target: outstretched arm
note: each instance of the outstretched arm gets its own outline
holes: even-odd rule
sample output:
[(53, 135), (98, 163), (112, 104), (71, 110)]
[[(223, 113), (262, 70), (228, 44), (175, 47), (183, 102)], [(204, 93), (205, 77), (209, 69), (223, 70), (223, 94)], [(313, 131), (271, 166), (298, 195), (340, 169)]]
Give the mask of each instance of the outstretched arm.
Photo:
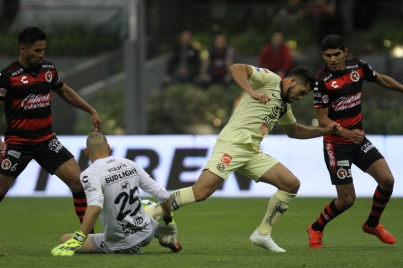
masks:
[(375, 82), (379, 85), (384, 87), (398, 92), (403, 93), (403, 85), (399, 83), (395, 80), (392, 78), (388, 76), (377, 73), (377, 79)]
[(259, 93), (255, 92), (249, 82), (249, 78), (252, 76), (253, 72), (252, 68), (250, 65), (242, 64), (234, 64), (230, 66), (230, 71), (235, 82), (254, 99), (261, 103), (267, 103), (271, 99), (267, 94)]
[(300, 124), (296, 123), (289, 125), (282, 125), (282, 127), (286, 133), (290, 138), (303, 139), (308, 139), (317, 137), (329, 134), (336, 132), (336, 130), (341, 130), (341, 129), (340, 125), (335, 122), (330, 122), (326, 127), (322, 128), (310, 128)]
[(92, 107), (86, 102), (72, 89), (65, 84), (63, 84), (61, 88), (54, 91), (56, 93), (65, 101), (71, 105), (80, 109), (90, 114), (92, 119), (92, 121), (94, 126), (93, 131), (100, 132), (102, 132), (102, 122), (96, 110)]

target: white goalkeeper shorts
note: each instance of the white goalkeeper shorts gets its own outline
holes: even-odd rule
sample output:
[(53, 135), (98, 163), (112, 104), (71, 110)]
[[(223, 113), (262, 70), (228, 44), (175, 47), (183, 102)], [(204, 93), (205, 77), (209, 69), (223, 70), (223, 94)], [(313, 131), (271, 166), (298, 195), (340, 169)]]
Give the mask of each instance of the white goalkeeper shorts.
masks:
[(158, 225), (158, 222), (154, 219), (152, 217), (150, 222), (152, 225), (153, 230), (146, 239), (142, 240), (140, 243), (130, 246), (127, 248), (118, 249), (113, 251), (108, 248), (104, 241), (104, 234), (100, 233), (92, 235), (91, 240), (92, 244), (96, 250), (97, 251), (102, 254), (135, 254), (142, 253), (141, 248), (146, 246), (150, 244), (152, 241), (154, 237), (155, 231)]

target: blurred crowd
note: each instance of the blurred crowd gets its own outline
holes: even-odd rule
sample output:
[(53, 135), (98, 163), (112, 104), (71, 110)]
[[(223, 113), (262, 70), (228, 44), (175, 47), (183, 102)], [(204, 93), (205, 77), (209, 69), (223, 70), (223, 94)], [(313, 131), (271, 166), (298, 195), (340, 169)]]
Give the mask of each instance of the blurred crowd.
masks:
[[(315, 35), (318, 39), (313, 41), (313, 43), (318, 43), (327, 35), (333, 33), (342, 35), (343, 32), (341, 11), (338, 0), (288, 0), (283, 2), (273, 15), (275, 24), (270, 26), (270, 30), (267, 34), (267, 42), (262, 47), (257, 61), (253, 64), (259, 67), (267, 68), (276, 73), (281, 77), (286, 77), (289, 72), (294, 68), (294, 64), (291, 50), (286, 43), (284, 32), (297, 31), (300, 21), (304, 19), (309, 19), (316, 28), (311, 30), (316, 31)], [(192, 32), (189, 30), (183, 30), (179, 36), (179, 41), (171, 52), (171, 56), (168, 61), (167, 72), (163, 79), (163, 83), (164, 87), (172, 84), (185, 83), (189, 83), (202, 88), (206, 88), (213, 84), (221, 85), (224, 89), (234, 82), (229, 71), (229, 66), (234, 63), (234, 50), (231, 46), (227, 36), (222, 33), (217, 33), (208, 49), (203, 53), (192, 43)]]

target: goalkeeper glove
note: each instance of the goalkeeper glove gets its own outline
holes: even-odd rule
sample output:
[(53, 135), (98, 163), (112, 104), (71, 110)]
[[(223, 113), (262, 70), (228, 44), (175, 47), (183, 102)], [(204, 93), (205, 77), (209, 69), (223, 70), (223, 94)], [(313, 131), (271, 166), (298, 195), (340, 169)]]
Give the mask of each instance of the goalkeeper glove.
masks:
[(177, 226), (173, 218), (173, 214), (170, 215), (172, 216), (167, 217), (165, 216), (161, 217), (160, 221), (156, 230), (158, 237), (161, 241), (162, 242), (166, 244), (171, 244), (171, 243), (176, 241), (177, 233)]
[(68, 240), (64, 243), (52, 249), (51, 254), (55, 256), (72, 256), (75, 252), (77, 250), (81, 248), (87, 236), (82, 232), (80, 231), (76, 231), (72, 237), (72, 238)]

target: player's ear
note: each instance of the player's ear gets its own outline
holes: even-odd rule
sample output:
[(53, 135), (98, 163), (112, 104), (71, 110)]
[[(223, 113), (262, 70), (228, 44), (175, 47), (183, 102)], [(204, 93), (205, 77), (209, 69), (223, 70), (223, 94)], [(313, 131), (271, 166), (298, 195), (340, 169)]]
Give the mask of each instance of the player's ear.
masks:
[(109, 144), (107, 144), (108, 151), (110, 154), (111, 149)]
[(84, 151), (85, 155), (89, 157), (89, 153), (87, 148), (84, 148)]

